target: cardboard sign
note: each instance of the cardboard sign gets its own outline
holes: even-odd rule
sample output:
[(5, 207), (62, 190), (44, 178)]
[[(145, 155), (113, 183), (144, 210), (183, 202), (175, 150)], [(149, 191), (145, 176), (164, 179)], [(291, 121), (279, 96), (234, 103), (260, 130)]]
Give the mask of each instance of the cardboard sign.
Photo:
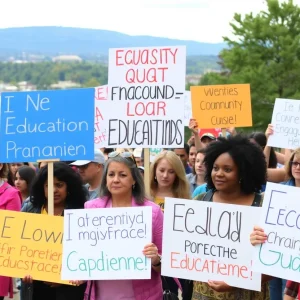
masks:
[(269, 137), (268, 142), (268, 146), (278, 147), (281, 148), (294, 149), (300, 147), (300, 100), (276, 99), (273, 112), (272, 119), (272, 123), (274, 130), (274, 134)]
[(100, 86), (95, 88), (95, 128), (94, 139), (95, 149), (101, 148), (107, 146), (107, 131), (105, 125), (105, 120), (108, 116), (109, 112), (107, 109), (108, 108), (107, 101), (108, 85), (103, 85), (105, 86)]
[(210, 280), (224, 281), (229, 285), (253, 290), (260, 291), (261, 287), (261, 274), (252, 272), (252, 259), (253, 247), (251, 246), (249, 237), (254, 225), (258, 221), (260, 208), (256, 207), (235, 205), (181, 199), (165, 198), (162, 258), (163, 256), (162, 275), (173, 277), (206, 282)]
[(30, 275), (36, 280), (58, 283), (69, 284), (61, 280), (62, 243), (63, 237), (63, 217), (36, 214), (16, 212), (5, 210), (0, 210), (0, 274), (3, 276), (22, 278), (26, 275)]
[(186, 61), (186, 48), (183, 46), (174, 47), (129, 48), (109, 50), (109, 66), (108, 83), (109, 87), (108, 96), (111, 114), (107, 121), (108, 147), (124, 147), (137, 148), (142, 146), (144, 148), (159, 147), (164, 148), (182, 148), (184, 143), (184, 107), (185, 85)]
[(65, 161), (72, 160), (92, 160), (94, 157), (94, 88), (82, 89), (47, 91), (21, 92), (9, 92), (1, 94), (1, 105), (0, 158), (1, 162), (26, 162), (30, 161), (58, 159)]
[(252, 127), (252, 110), (251, 105), (250, 84), (235, 84), (233, 85), (222, 85), (200, 86), (191, 86), (192, 110), (194, 119), (197, 119), (199, 128), (217, 128), (240, 127)]
[(256, 246), (253, 258), (253, 269), (258, 272), (276, 277), (299, 282), (300, 258), (300, 241), (299, 237), (300, 225), (300, 209), (299, 204), (300, 192), (300, 188), (279, 184), (267, 183), (262, 210), (259, 226), (263, 228), (268, 237), (266, 243)]
[(62, 278), (70, 280), (89, 280), (144, 279), (151, 279), (151, 260), (145, 257), (142, 252), (146, 244), (151, 243), (152, 237), (152, 207), (130, 207), (128, 208), (116, 208), (94, 209), (71, 210), (65, 211), (64, 228), (63, 255)]

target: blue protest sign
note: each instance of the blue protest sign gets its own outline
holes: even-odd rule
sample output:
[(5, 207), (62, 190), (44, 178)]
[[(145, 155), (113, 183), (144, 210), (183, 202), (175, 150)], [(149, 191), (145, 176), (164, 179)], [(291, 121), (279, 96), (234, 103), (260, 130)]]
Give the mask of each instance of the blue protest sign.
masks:
[(1, 94), (0, 151), (0, 162), (30, 162), (43, 159), (78, 160), (87, 160), (94, 159), (94, 88), (80, 89), (49, 91), (19, 92), (7, 92)]

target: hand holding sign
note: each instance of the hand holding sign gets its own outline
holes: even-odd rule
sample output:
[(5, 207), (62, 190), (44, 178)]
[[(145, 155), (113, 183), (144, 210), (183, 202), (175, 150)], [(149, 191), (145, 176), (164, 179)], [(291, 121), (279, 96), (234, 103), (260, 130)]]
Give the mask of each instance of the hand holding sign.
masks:
[(151, 238), (152, 214), (151, 207), (130, 207), (128, 208), (117, 208), (69, 210), (65, 213), (64, 224), (65, 231), (63, 253), (62, 278), (69, 280), (88, 280), (111, 279), (149, 279), (151, 275), (151, 263), (150, 258), (154, 263), (157, 255), (157, 249), (155, 245), (151, 244)]
[(257, 226), (255, 226), (253, 231), (250, 236), (250, 241), (253, 246), (261, 244), (266, 242), (267, 238), (267, 236), (264, 232), (264, 231), (261, 227)]

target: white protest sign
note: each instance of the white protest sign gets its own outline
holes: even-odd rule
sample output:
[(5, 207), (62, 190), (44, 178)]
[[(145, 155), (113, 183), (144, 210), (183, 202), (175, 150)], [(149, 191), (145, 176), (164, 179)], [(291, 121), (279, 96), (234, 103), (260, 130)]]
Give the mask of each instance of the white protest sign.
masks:
[(255, 247), (255, 252), (253, 258), (253, 269), (262, 273), (276, 277), (299, 282), (300, 260), (300, 208), (299, 204), (300, 194), (300, 189), (296, 187), (279, 184), (267, 183), (262, 210), (259, 226), (263, 228), (268, 237), (266, 243)]
[(109, 108), (107, 99), (108, 87), (107, 85), (103, 85), (95, 88), (95, 119), (94, 140), (94, 144), (96, 149), (102, 148), (107, 146), (107, 132), (106, 127), (105, 118), (108, 118), (109, 112)]
[(274, 128), (274, 134), (269, 137), (268, 142), (268, 146), (290, 149), (294, 149), (300, 146), (300, 100), (280, 99), (276, 99), (273, 111), (272, 120), (272, 124)]
[(110, 105), (110, 111), (113, 112), (106, 121), (106, 125), (108, 138), (108, 147), (138, 147), (149, 148), (153, 147), (170, 148), (182, 148), (184, 144), (184, 101), (185, 85), (186, 63), (186, 46), (171, 47), (162, 47), (110, 49), (109, 54), (108, 87), (109, 85), (108, 97)]
[(184, 124), (185, 126), (189, 126), (190, 119), (192, 118), (192, 110), (191, 97), (191, 93), (190, 91), (186, 91), (185, 93), (184, 102)]
[(130, 207), (128, 208), (112, 208), (92, 209), (66, 210), (64, 220), (64, 239), (63, 244), (62, 277), (66, 280), (96, 280), (105, 279), (109, 280), (118, 279), (151, 279), (151, 260), (145, 257), (142, 252), (145, 245), (151, 243), (152, 237), (152, 207)]
[(253, 290), (260, 291), (261, 287), (261, 274), (252, 272), (251, 268), (253, 248), (250, 242), (250, 234), (259, 218), (260, 208), (254, 207), (216, 203), (203, 201), (197, 201), (180, 199), (166, 198), (165, 203), (164, 215), (162, 275), (173, 277), (206, 282), (210, 280), (224, 281), (228, 284), (232, 286)]

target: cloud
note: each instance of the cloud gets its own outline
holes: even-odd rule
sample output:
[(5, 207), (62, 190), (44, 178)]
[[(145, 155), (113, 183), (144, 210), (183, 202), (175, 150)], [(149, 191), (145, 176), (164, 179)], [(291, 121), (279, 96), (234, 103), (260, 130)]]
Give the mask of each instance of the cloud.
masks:
[[(0, 28), (12, 27), (35, 26), (65, 26), (87, 28), (103, 29), (122, 32), (132, 35), (146, 35), (159, 36), (171, 38), (209, 42), (222, 42), (222, 36), (226, 36), (230, 35), (231, 29), (229, 25), (233, 18), (235, 12), (243, 14), (251, 12), (256, 13), (265, 8), (264, 0), (253, 0), (249, 1), (243, 0), (83, 0), (14, 0), (4, 1), (2, 0), (0, 6), (1, 12), (10, 12), (1, 14), (0, 23)], [(299, 4), (300, 0), (294, 0), (295, 3)]]

